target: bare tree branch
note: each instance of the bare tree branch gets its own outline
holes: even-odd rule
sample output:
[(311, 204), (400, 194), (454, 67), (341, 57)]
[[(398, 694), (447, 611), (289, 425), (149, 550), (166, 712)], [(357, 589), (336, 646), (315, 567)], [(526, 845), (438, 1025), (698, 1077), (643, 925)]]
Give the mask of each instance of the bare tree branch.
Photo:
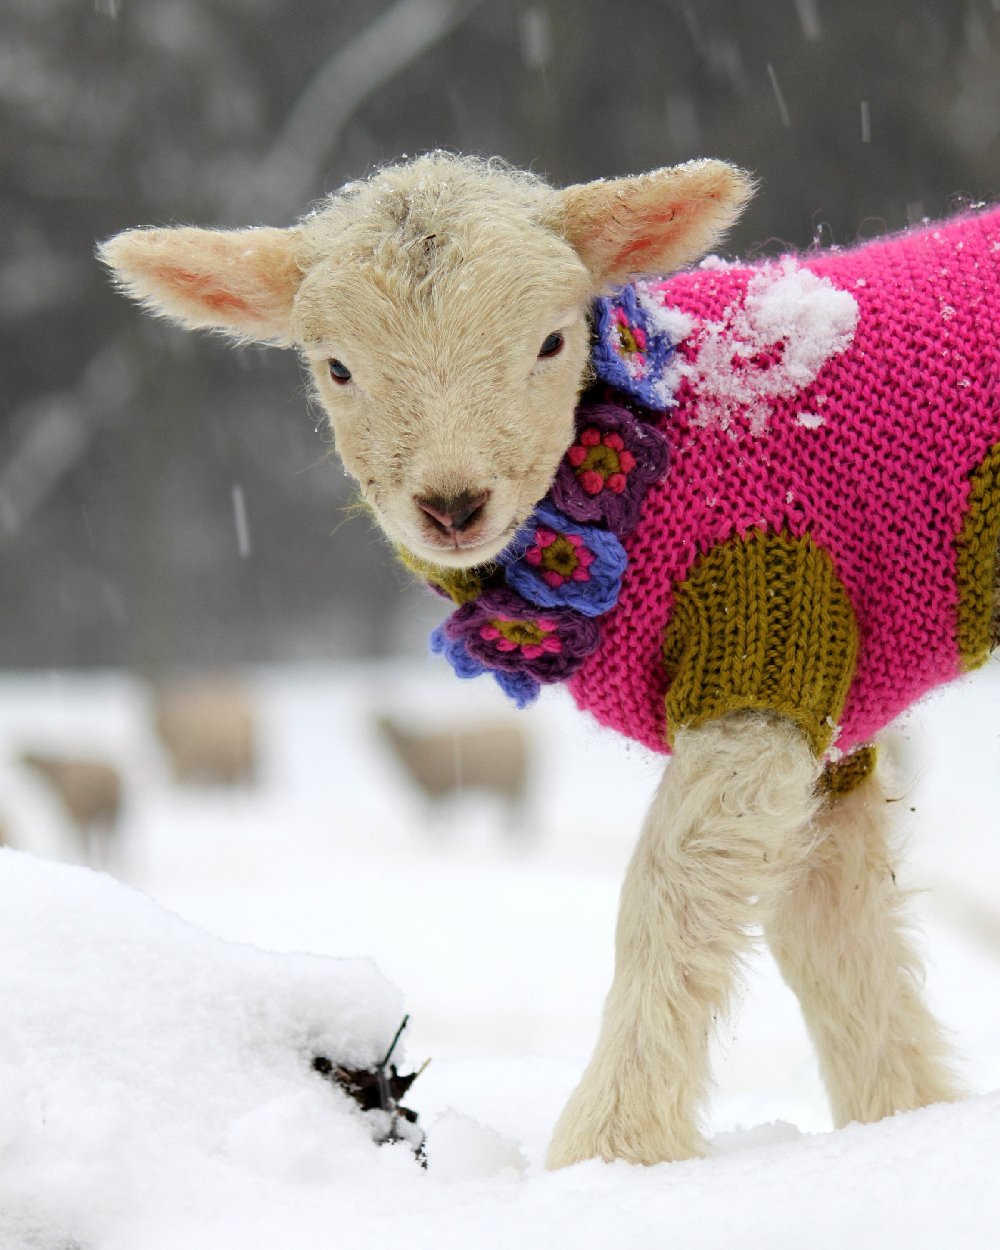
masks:
[(28, 404), (14, 414), (13, 421), (24, 428), (24, 434), (0, 468), (0, 532), (12, 537), (20, 531), (82, 457), (97, 430), (124, 410), (137, 393), (138, 383), (125, 349), (113, 344), (100, 350), (84, 370), (77, 384), (69, 389), (52, 393)]
[(292, 215), (314, 194), (345, 123), (364, 100), (384, 86), (399, 71), (460, 25), (484, 0), (397, 0), (354, 40), (332, 56), (316, 74), (299, 97), (251, 183), (230, 202), (229, 212), (259, 216)]

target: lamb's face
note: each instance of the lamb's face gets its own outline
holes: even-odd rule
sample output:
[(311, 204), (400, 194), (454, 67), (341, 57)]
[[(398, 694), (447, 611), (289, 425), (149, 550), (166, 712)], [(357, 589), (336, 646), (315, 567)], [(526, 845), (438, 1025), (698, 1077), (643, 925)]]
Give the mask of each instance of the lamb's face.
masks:
[(640, 273), (668, 272), (704, 254), (736, 217), (753, 187), (746, 173), (717, 161), (695, 162), (638, 176), (552, 189), (540, 180), (490, 162), (433, 153), (348, 185), (324, 207), (294, 227), (220, 231), (187, 228), (127, 231), (104, 243), (99, 252), (124, 290), (154, 310), (193, 328), (213, 328), (237, 338), (298, 347), (310, 365), (319, 399), (330, 417), (341, 457), (392, 539), (432, 564), (468, 567), (499, 554), (545, 492), (574, 433), (573, 412), (588, 366), (587, 306), (592, 295)]
[(395, 248), (360, 255), (347, 240), (309, 270), (296, 297), (292, 331), (310, 367), (317, 395), (332, 422), (338, 453), (390, 538), (421, 558), (440, 565), (468, 568), (499, 554), (547, 490), (574, 431), (573, 413), (587, 367), (589, 336), (586, 314), (593, 279), (570, 247), (541, 228), (505, 231), (494, 223), (485, 241), (463, 240), (461, 260), (448, 240), (422, 240), (419, 261)]

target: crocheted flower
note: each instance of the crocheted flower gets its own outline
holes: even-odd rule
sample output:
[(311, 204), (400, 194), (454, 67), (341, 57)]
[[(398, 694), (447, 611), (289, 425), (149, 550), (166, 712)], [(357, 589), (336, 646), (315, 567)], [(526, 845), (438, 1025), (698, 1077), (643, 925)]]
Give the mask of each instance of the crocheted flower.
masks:
[(482, 662), (470, 654), (462, 638), (449, 638), (442, 623), (430, 635), (430, 647), (432, 652), (443, 655), (451, 665), (458, 677), (465, 679), (473, 678), (491, 672), (500, 687), (518, 708), (524, 708), (537, 699), (541, 687), (538, 681), (526, 673), (502, 670), (491, 670)]
[(577, 435), (561, 463), (550, 491), (553, 502), (565, 514), (577, 521), (603, 524), (620, 538), (635, 529), (647, 489), (666, 474), (668, 463), (668, 445), (665, 437), (654, 427), (638, 420), (626, 409), (618, 405), (600, 404), (580, 408), (577, 413)]
[(592, 357), (597, 375), (653, 409), (664, 409), (675, 404), (674, 391), (680, 375), (670, 367), (676, 344), (667, 327), (665, 314), (632, 285), (627, 285), (611, 298), (598, 297), (594, 302), (595, 340)]
[(551, 505), (541, 502), (501, 559), (506, 566), (506, 577), (509, 585), (532, 604), (545, 608), (571, 607), (589, 618), (609, 612), (617, 601), (627, 560), (623, 546), (612, 533), (569, 519)]
[(527, 602), (519, 595), (509, 590), (490, 590), (476, 600), (462, 605), (443, 623), (444, 636), (452, 642), (461, 642), (467, 654), (490, 670), (524, 674), (543, 684), (560, 681), (571, 675), (597, 647), (600, 634), (595, 621), (574, 611), (556, 608), (544, 609)]

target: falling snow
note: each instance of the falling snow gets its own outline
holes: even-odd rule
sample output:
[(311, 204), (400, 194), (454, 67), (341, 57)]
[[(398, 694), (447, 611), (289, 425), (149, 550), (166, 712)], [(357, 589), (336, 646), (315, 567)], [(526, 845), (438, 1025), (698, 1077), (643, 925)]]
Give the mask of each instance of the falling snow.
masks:
[(251, 552), (251, 546), (250, 533), (243, 490), (241, 485), (237, 483), (232, 486), (232, 500), (237, 541), (237, 549), (241, 558), (247, 558)]

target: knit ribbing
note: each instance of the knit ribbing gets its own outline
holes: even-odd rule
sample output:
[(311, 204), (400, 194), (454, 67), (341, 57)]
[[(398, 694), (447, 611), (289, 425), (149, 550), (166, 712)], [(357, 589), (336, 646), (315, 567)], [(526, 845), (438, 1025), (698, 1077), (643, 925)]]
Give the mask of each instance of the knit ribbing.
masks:
[(855, 669), (858, 635), (853, 610), (829, 558), (808, 539), (753, 531), (744, 539), (736, 538), (716, 547), (699, 560), (677, 591), (673, 615), (664, 640), (665, 671), (669, 685), (666, 697), (667, 738), (671, 743), (678, 727), (695, 727), (721, 714), (746, 709), (771, 712), (793, 719), (804, 731), (819, 756), (830, 746)]
[(994, 602), (996, 591), (998, 543), (1000, 539), (1000, 445), (993, 448), (978, 471), (972, 477), (968, 511), (957, 543), (958, 621), (958, 645), (964, 668), (969, 671), (983, 664), (997, 640), (993, 635)]
[(848, 755), (837, 761), (827, 763), (820, 777), (817, 788), (819, 792), (830, 800), (835, 800), (852, 791), (869, 777), (875, 769), (878, 751), (874, 745), (866, 745), (857, 748)]
[(499, 571), (495, 565), (480, 566), (472, 569), (452, 568), (435, 565), (420, 558), (400, 545), (396, 545), (396, 556), (406, 568), (455, 603), (461, 605), (476, 599), (491, 582), (496, 580)]

